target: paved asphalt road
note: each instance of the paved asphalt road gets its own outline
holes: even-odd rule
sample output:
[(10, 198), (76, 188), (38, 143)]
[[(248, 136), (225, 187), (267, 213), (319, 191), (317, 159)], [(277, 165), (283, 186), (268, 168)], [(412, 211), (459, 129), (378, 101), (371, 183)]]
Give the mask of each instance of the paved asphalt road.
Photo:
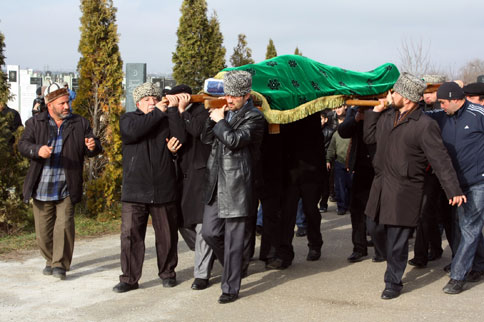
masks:
[(243, 280), (239, 300), (230, 304), (223, 305), (216, 303), (220, 293), (221, 266), (215, 265), (210, 287), (202, 291), (194, 291), (190, 289), (193, 271), (193, 254), (181, 240), (179, 244), (179, 263), (177, 269), (178, 285), (171, 289), (163, 288), (156, 272), (156, 262), (153, 230), (149, 228), (146, 240), (147, 248), (140, 289), (122, 294), (112, 292), (112, 287), (117, 283), (120, 272), (119, 253), (119, 235), (111, 235), (96, 239), (76, 241), (72, 268), (64, 282), (40, 273), (45, 263), (37, 251), (27, 252), (13, 260), (0, 260), (1, 287), (0, 292), (0, 321), (340, 321), (484, 321), (484, 282), (467, 284), (465, 291), (458, 295), (447, 295), (442, 292), (442, 287), (448, 282), (448, 277), (442, 269), (450, 260), (450, 249), (446, 248), (442, 259), (430, 263), (426, 269), (415, 269), (408, 266), (404, 276), (404, 291), (399, 298), (387, 301), (379, 299), (384, 286), (383, 279), (386, 263), (372, 263), (373, 248), (368, 258), (360, 263), (350, 264), (345, 259), (352, 252), (350, 215), (336, 216), (333, 203), (328, 213), (323, 214), (322, 230), (325, 243), (322, 250), (322, 258), (315, 262), (306, 262), (307, 247), (305, 238), (295, 237), (296, 258), (290, 268), (280, 271), (266, 271), (262, 262), (253, 259), (249, 268), (249, 276)]

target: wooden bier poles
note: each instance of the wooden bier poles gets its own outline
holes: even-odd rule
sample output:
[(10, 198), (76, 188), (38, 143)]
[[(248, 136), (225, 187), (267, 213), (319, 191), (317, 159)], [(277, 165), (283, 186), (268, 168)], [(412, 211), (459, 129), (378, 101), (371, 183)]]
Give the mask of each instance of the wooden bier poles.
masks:
[(205, 94), (200, 94), (196, 95), (191, 95), (190, 102), (193, 103), (199, 103), (203, 102), (205, 106), (206, 109), (213, 108), (221, 108), (227, 104), (227, 103), (226, 99), (216, 97), (207, 95)]
[(356, 99), (352, 99), (350, 100), (346, 100), (345, 103), (346, 105), (350, 106), (354, 106), (373, 107), (379, 105), (380, 103), (379, 101), (371, 100)]
[[(212, 96), (205, 94), (199, 94), (197, 95), (191, 95), (191, 97), (190, 102), (194, 103), (196, 102), (198, 103), (203, 102), (205, 106), (206, 109), (215, 108), (221, 108), (226, 105), (227, 105), (227, 100), (223, 98), (219, 97)], [(254, 95), (251, 95), (251, 97), (255, 106), (261, 106), (263, 102)]]
[[(221, 108), (227, 104), (226, 99), (211, 96), (204, 94), (198, 95), (191, 95), (190, 103), (199, 103), (203, 102), (206, 109), (215, 108)], [(280, 124), (268, 124), (268, 132), (271, 134), (280, 134)], [(256, 105), (260, 105), (263, 103), (258, 101), (252, 97)], [(262, 109), (259, 106), (256, 107), (260, 110)]]
[[(387, 94), (385, 94), (378, 95), (372, 99), (367, 100), (360, 97), (360, 99), (349, 99), (345, 101), (345, 104), (350, 106), (355, 105), (353, 106), (373, 107), (378, 105), (381, 103), (377, 100), (374, 100), (374, 98), (385, 97), (386, 95)], [(425, 89), (424, 93), (429, 93), (436, 92), (440, 86), (441, 84), (439, 83), (437, 84), (427, 84), (427, 88)], [(385, 96), (382, 97), (382, 95), (385, 95)]]

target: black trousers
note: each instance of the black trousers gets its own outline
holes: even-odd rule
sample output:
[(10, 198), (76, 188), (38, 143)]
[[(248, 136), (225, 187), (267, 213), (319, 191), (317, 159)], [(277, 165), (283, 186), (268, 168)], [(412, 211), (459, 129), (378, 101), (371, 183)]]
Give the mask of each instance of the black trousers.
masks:
[(195, 229), (196, 225), (194, 225), (190, 227), (179, 227), (178, 230), (182, 236), (183, 239), (188, 247), (191, 251), (195, 251), (196, 236), (196, 232)]
[[(276, 256), (276, 251), (280, 244), (282, 224), (281, 226), (282, 208), (283, 208), (282, 201), (282, 192), (280, 193), (276, 193), (270, 194), (261, 199), (261, 203), (263, 215), (263, 224), (259, 259), (265, 261), (272, 259)], [(277, 187), (274, 187), (276, 191)]]
[(320, 208), (326, 208), (327, 210), (328, 205), (328, 201), (330, 194), (330, 187), (329, 174), (327, 170), (325, 164), (323, 167), (323, 174), (321, 192)]
[(202, 235), (207, 244), (212, 248), (217, 258), (223, 266), (223, 271), (221, 284), (222, 292), (230, 294), (238, 294), (240, 289), (241, 282), (243, 257), (246, 220), (246, 217), (230, 218), (218, 218), (218, 205), (216, 201), (209, 205), (205, 205), (202, 228)]
[(386, 245), (387, 239), (386, 235), (385, 226), (380, 224), (369, 217), (366, 217), (366, 223), (367, 229), (372, 239), (374, 245), (375, 257), (379, 257), (385, 259), (386, 259)]
[(309, 249), (320, 250), (323, 244), (322, 236), (320, 228), (321, 222), (321, 215), (319, 211), (318, 204), (321, 194), (321, 183), (303, 183), (301, 184), (292, 184), (288, 185), (284, 198), (284, 206), (281, 213), (280, 242), (276, 252), (276, 257), (280, 258), (287, 264), (291, 264), (295, 254), (293, 249), (292, 242), (294, 235), (294, 228), (296, 220), (297, 208), (299, 199), (302, 198), (303, 210), (307, 220), (307, 231), (308, 245)]
[(400, 292), (403, 286), (402, 281), (401, 281), (407, 264), (408, 256), (408, 240), (413, 228), (400, 226), (382, 225), (378, 225), (377, 230), (385, 236), (384, 244), (382, 244), (383, 240), (381, 237), (373, 240), (376, 247), (386, 252), (387, 268), (384, 276), (385, 288), (393, 289)]
[[(424, 183), (424, 190), (422, 203), (420, 220), (416, 230), (416, 236), (414, 250), (415, 259), (423, 263), (427, 263), (429, 250), (434, 254), (438, 255), (442, 254), (443, 250), (441, 246), (441, 232), (439, 226), (439, 218), (444, 218), (442, 212), (446, 211), (448, 207), (445, 193), (442, 189), (439, 181), (435, 174), (427, 174)], [(452, 236), (449, 231), (449, 235), (445, 234), (448, 236)], [(451, 238), (449, 238), (449, 244), (450, 242)]]
[(356, 170), (353, 176), (353, 181), (351, 193), (350, 208), (349, 208), (351, 216), (353, 252), (358, 252), (367, 255), (367, 241), (366, 237), (367, 227), (366, 223), (367, 217), (364, 212), (365, 210), (374, 176), (374, 173), (372, 168)]
[(258, 199), (253, 197), (253, 202), (251, 211), (249, 215), (246, 219), (245, 231), (244, 242), (243, 259), (242, 270), (243, 271), (247, 272), (250, 262), (250, 261), (253, 256), (255, 252), (256, 232), (256, 228), (258, 205)]
[(176, 277), (175, 268), (178, 262), (177, 253), (178, 234), (177, 229), (177, 208), (175, 203), (169, 203), (160, 205), (122, 202), (121, 248), (121, 264), (122, 274), (119, 281), (131, 284), (138, 282), (141, 277), (145, 251), (145, 240), (148, 218), (151, 213), (152, 223), (155, 234), (155, 242), (159, 277), (163, 279), (172, 277)]

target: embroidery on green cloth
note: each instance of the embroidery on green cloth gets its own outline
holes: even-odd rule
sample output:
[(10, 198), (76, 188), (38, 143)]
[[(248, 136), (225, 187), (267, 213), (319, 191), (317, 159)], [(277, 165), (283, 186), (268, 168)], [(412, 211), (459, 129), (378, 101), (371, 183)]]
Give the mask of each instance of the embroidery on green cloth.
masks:
[(230, 70), (245, 70), (251, 73), (253, 77), (252, 84), (252, 90), (264, 98), (263, 102), (268, 105), (261, 108), (269, 123), (284, 124), (296, 121), (326, 108), (333, 108), (343, 104), (345, 96), (355, 95), (368, 96), (381, 94), (391, 89), (398, 78), (400, 74), (396, 66), (390, 63), (384, 64), (368, 72), (358, 72), (323, 64), (305, 57), (297, 55), (282, 55), (254, 64), (250, 64), (238, 67), (225, 68), (214, 77), (222, 80), (224, 73)]

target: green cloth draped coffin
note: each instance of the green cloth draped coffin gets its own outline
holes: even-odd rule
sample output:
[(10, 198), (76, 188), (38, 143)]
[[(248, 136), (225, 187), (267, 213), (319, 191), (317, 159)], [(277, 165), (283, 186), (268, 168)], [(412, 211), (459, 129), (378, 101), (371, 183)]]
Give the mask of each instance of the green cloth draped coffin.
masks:
[(368, 72), (356, 72), (323, 64), (299, 55), (283, 55), (255, 64), (250, 64), (238, 67), (223, 69), (215, 78), (222, 78), (225, 72), (235, 69), (249, 71), (253, 75), (252, 94), (262, 101), (262, 110), (269, 123), (278, 124), (290, 123), (327, 108), (333, 108), (339, 106), (344, 102), (345, 96), (355, 95), (364, 96), (381, 94), (392, 88), (399, 76), (399, 71), (394, 64), (388, 63)]

